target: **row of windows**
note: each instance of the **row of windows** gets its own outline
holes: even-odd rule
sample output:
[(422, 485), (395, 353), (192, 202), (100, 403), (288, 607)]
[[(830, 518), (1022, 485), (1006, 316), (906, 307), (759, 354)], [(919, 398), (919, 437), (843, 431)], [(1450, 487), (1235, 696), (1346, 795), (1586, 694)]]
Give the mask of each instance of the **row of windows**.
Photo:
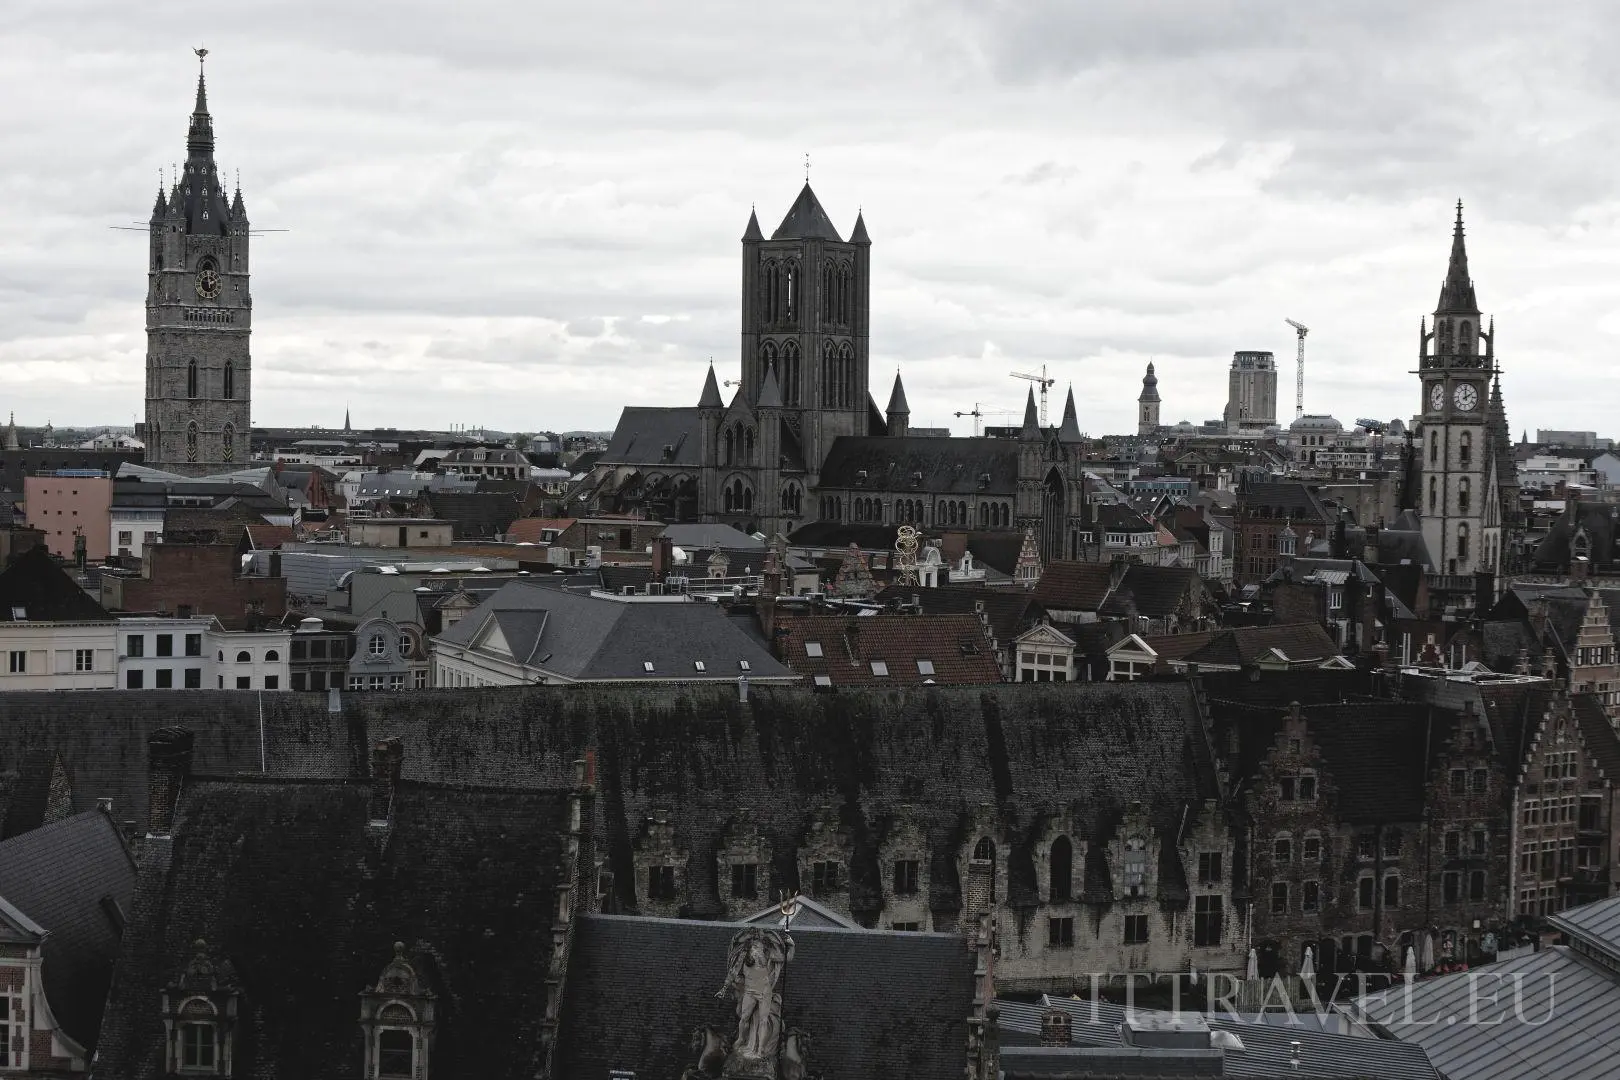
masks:
[[(76, 673), (92, 673), (96, 671), (95, 649), (73, 649), (72, 654), (72, 671)], [(27, 650), (9, 650), (7, 669), (8, 673), (14, 675), (25, 675), (30, 673)], [(64, 652), (64, 673), (65, 671), (65, 650)]]
[[(235, 368), (233, 362), (227, 361), (221, 374), (220, 395), (223, 400), (231, 400), (235, 398)], [(200, 374), (197, 360), (188, 360), (187, 371), (186, 397), (193, 399), (200, 398)]]
[(295, 636), (291, 643), (290, 657), (294, 662), (306, 659), (319, 660), (345, 660), (348, 656), (348, 642), (342, 638), (318, 638), (302, 639)]
[[(159, 668), (152, 671), (152, 689), (170, 689), (175, 687), (175, 669)], [(198, 690), (201, 686), (202, 668), (181, 668), (181, 688)], [(142, 669), (128, 669), (125, 674), (125, 689), (146, 689), (146, 671)], [(240, 690), (254, 689), (252, 675), (240, 675), (233, 678), (233, 688)], [(259, 689), (270, 690), (279, 690), (279, 676), (274, 674), (263, 675)], [(218, 689), (226, 689), (226, 676), (220, 675), (218, 679)]]
[[(153, 634), (153, 656), (166, 657), (174, 656), (175, 640), (176, 635), (168, 633)], [(146, 655), (146, 634), (128, 634), (125, 640), (125, 655), (132, 658), (138, 658)], [(202, 653), (202, 633), (188, 634), (183, 635), (184, 657), (200, 657)], [(275, 654), (273, 649), (266, 659), (275, 659)]]
[[(1195, 898), (1194, 931), (1194, 947), (1220, 946), (1223, 926), (1223, 911), (1222, 898), (1217, 895), (1202, 895)], [(1052, 916), (1047, 919), (1047, 948), (1072, 948), (1075, 942), (1075, 919), (1069, 916)], [(1150, 937), (1149, 915), (1145, 914), (1126, 914), (1123, 919), (1122, 940), (1123, 945), (1137, 945), (1148, 944)]]
[[(216, 1071), (220, 1054), (219, 1025), (214, 1021), (188, 1020), (178, 1024), (178, 1043), (177, 1062), (182, 1072), (210, 1074)], [(397, 1028), (385, 1028), (378, 1031), (376, 1049), (377, 1072), (373, 1074), (381, 1080), (406, 1080), (416, 1076), (416, 1041), (411, 1031)], [(5, 1063), (5, 1043), (0, 1040), (0, 1065)], [(17, 1063), (9, 1067), (21, 1067), (20, 1054)]]

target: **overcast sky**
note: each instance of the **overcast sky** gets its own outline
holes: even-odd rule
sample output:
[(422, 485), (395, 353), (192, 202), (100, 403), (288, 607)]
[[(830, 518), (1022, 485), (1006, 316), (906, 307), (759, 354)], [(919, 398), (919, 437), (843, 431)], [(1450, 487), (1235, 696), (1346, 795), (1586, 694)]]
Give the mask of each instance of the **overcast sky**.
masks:
[(710, 356), (723, 380), (738, 372), (740, 237), (753, 203), (768, 234), (796, 196), (809, 152), (814, 190), (844, 232), (862, 207), (872, 240), (872, 389), (881, 407), (898, 366), (918, 425), (967, 427), (954, 411), (1020, 409), (1025, 387), (1006, 373), (1046, 368), (1055, 378), (1052, 421), (1071, 382), (1087, 432), (1131, 431), (1144, 364), (1156, 359), (1166, 423), (1220, 416), (1234, 349), (1273, 349), (1282, 369), (1278, 411), (1292, 417), (1293, 318), (1309, 325), (1306, 412), (1408, 418), (1419, 405), (1413, 368), (1419, 317), (1433, 309), (1446, 265), (1454, 200), (1463, 198), (1479, 303), (1497, 319), (1509, 423), (1620, 433), (1620, 218), (1613, 157), (1620, 142), (1620, 4), (1469, 0), (1088, 2), (544, 3), (295, 0), (160, 10), (142, 4), (9, 0), (0, 56), (0, 406), (23, 423), (129, 423), (143, 411), (145, 241), (111, 228), (147, 219), (161, 168), (181, 159), (197, 69), (190, 47), (205, 44), (219, 163), (240, 179), (253, 224), (290, 229), (254, 241), (254, 423), (340, 425), (346, 403), (357, 425), (482, 425), (509, 430), (611, 428), (622, 404), (695, 404)]

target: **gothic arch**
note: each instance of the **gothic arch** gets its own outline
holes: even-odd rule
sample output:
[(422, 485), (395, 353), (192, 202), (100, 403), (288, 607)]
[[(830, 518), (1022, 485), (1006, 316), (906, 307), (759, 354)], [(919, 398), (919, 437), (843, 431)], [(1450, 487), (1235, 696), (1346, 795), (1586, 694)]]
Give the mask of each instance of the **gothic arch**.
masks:
[(839, 347), (837, 364), (838, 376), (838, 399), (836, 404), (840, 407), (851, 407), (855, 400), (855, 364), (851, 346), (846, 342)]
[(185, 444), (186, 462), (196, 462), (198, 458), (199, 429), (196, 422), (189, 422), (186, 427)]
[(772, 367), (777, 360), (779, 353), (775, 342), (767, 340), (761, 344), (759, 361), (757, 385), (762, 387)]
[(1061, 903), (1070, 901), (1073, 896), (1073, 844), (1066, 835), (1061, 835), (1052, 843), (1049, 855), (1049, 903)]
[(1065, 484), (1057, 468), (1051, 468), (1042, 482), (1042, 504), (1040, 550), (1042, 558), (1048, 561), (1060, 558), (1063, 550), (1062, 542), (1066, 516)]
[(197, 360), (193, 359), (188, 360), (186, 378), (186, 397), (193, 399), (199, 397), (199, 376)]
[(781, 365), (779, 369), (779, 377), (784, 405), (788, 407), (798, 407), (800, 403), (800, 347), (796, 341), (790, 340), (783, 344)]
[(228, 422), (224, 426), (222, 432), (222, 453), (221, 460), (228, 463), (235, 461), (235, 432), (234, 425)]
[(235, 373), (233, 361), (227, 361), (223, 369), (222, 386), (222, 397), (226, 400), (232, 400), (235, 396)]

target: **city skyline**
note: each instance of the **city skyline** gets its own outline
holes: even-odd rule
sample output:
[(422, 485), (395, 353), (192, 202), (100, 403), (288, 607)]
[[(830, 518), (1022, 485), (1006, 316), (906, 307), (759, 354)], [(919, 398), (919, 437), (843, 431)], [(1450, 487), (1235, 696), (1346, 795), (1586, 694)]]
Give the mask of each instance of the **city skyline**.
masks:
[[(451, 33), (427, 25), (431, 9), (406, 4), (389, 27), (250, 10), (193, 41), (115, 10), (80, 27), (49, 11), (25, 17), (1, 49), (13, 101), (48, 83), (54, 108), (13, 111), (2, 122), (15, 152), (0, 260), (0, 358), (12, 374), (0, 405), (26, 425), (120, 423), (141, 411), (144, 244), (109, 227), (143, 220), (162, 168), (181, 157), (196, 70), (188, 46), (206, 44), (219, 163), (241, 179), (255, 227), (288, 228), (255, 244), (255, 424), (338, 424), (347, 404), (359, 426), (611, 429), (622, 404), (690, 405), (712, 355), (720, 379), (737, 378), (737, 244), (752, 204), (769, 232), (801, 185), (806, 151), (816, 192), (845, 236), (860, 209), (872, 236), (872, 391), (881, 406), (895, 367), (903, 372), (916, 426), (972, 427), (951, 414), (980, 406), (988, 423), (1014, 422), (1027, 386), (1005, 373), (1047, 366), (1059, 395), (1073, 382), (1083, 431), (1130, 432), (1145, 363), (1156, 362), (1165, 424), (1220, 417), (1232, 352), (1260, 348), (1277, 354), (1280, 421), (1292, 417), (1293, 335), (1284, 318), (1307, 323), (1306, 412), (1406, 420), (1416, 411), (1414, 335), (1444, 276), (1454, 199), (1462, 197), (1481, 307), (1500, 318), (1504, 394), (1511, 426), (1606, 430), (1620, 380), (1601, 360), (1620, 322), (1617, 204), (1591, 161), (1612, 95), (1598, 67), (1616, 22), (1595, 6), (1553, 26), (1519, 24), (1511, 11), (1470, 8), (1471, 35), (1440, 51), (1430, 44), (1446, 10), (1306, 13), (1279, 6), (1270, 20), (1234, 20), (1191, 6), (1175, 18), (1031, 6), (984, 16), (953, 8), (932, 19), (858, 9), (802, 42), (780, 12), (726, 20), (714, 8), (676, 24), (657, 8), (621, 25), (562, 10), (530, 25), (469, 17)], [(1486, 59), (1511, 43), (1524, 61), (1483, 86)]]

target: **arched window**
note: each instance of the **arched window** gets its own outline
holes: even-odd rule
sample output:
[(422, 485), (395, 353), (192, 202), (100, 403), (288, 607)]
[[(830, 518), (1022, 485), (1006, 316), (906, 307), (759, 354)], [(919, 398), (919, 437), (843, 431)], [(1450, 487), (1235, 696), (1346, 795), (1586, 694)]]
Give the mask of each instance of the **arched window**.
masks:
[(376, 657), (381, 657), (386, 655), (387, 651), (387, 643), (385, 637), (380, 633), (373, 633), (368, 640), (368, 651), (371, 656)]
[(180, 1011), (179, 1042), (177, 1061), (181, 1071), (213, 1071), (218, 1057), (218, 1039), (217, 1010), (208, 1002), (199, 997), (185, 1002)]
[(776, 344), (770, 340), (761, 344), (758, 378), (758, 384), (762, 387), (767, 376), (778, 357), (778, 350)]
[(1472, 352), (1472, 328), (1471, 323), (1465, 320), (1460, 324), (1457, 344), (1459, 353), (1468, 354)]
[(196, 462), (198, 458), (199, 429), (195, 422), (187, 423), (185, 449), (187, 462)]
[(386, 1029), (379, 1032), (377, 1045), (378, 1077), (382, 1078), (407, 1080), (415, 1076), (415, 1039), (409, 1031), (397, 1029)]
[(745, 462), (752, 463), (754, 459), (755, 441), (753, 429), (749, 428), (744, 430), (744, 458)]
[(274, 662), (279, 660), (279, 655), (277, 650), (272, 649), (266, 651), (264, 658), (266, 662)]
[(222, 432), (222, 462), (235, 462), (235, 430), (233, 424), (225, 423)]
[(236, 658), (236, 663), (252, 663), (252, 658), (251, 652), (247, 650), (242, 650), (237, 653)]
[(1465, 467), (1470, 465), (1472, 445), (1471, 432), (1465, 431), (1461, 433), (1459, 443), (1459, 461), (1461, 465)]
[(844, 343), (839, 350), (838, 366), (839, 374), (839, 407), (852, 407), (856, 398), (856, 375), (853, 351), (849, 343)]
[(1433, 476), (1429, 476), (1429, 483), (1428, 502), (1430, 512), (1435, 512), (1437, 509), (1437, 478)]
[(800, 381), (800, 350), (797, 342), (789, 341), (783, 344), (781, 365), (779, 371), (779, 377), (784, 404), (789, 407), (797, 407), (800, 403), (799, 385)]
[(234, 362), (227, 361), (224, 367), (222, 383), (222, 397), (227, 400), (234, 399), (235, 395)]
[(789, 321), (795, 320), (798, 303), (798, 293), (800, 286), (798, 267), (795, 261), (789, 260), (786, 265), (785, 272), (785, 287), (783, 291), (785, 299), (785, 318)]
[(1068, 902), (1072, 897), (1072, 874), (1073, 852), (1072, 845), (1067, 836), (1060, 836), (1052, 844), (1050, 854), (1050, 878), (1049, 901), (1053, 903)]
[(1471, 496), (1470, 480), (1466, 477), (1459, 478), (1458, 499), (1459, 513), (1468, 513), (1470, 508)]
[(187, 383), (187, 397), (194, 399), (198, 397), (199, 381), (197, 361), (191, 358), (187, 365)]
[(1465, 522), (1459, 524), (1457, 536), (1457, 558), (1462, 561), (1468, 558), (1470, 539), (1469, 525)]
[(723, 445), (723, 465), (730, 466), (735, 463), (735, 430), (729, 428), (724, 432)]
[(1437, 430), (1426, 434), (1426, 438), (1429, 443), (1429, 460), (1430, 464), (1436, 464), (1438, 460), (1439, 442), (1439, 434)]

